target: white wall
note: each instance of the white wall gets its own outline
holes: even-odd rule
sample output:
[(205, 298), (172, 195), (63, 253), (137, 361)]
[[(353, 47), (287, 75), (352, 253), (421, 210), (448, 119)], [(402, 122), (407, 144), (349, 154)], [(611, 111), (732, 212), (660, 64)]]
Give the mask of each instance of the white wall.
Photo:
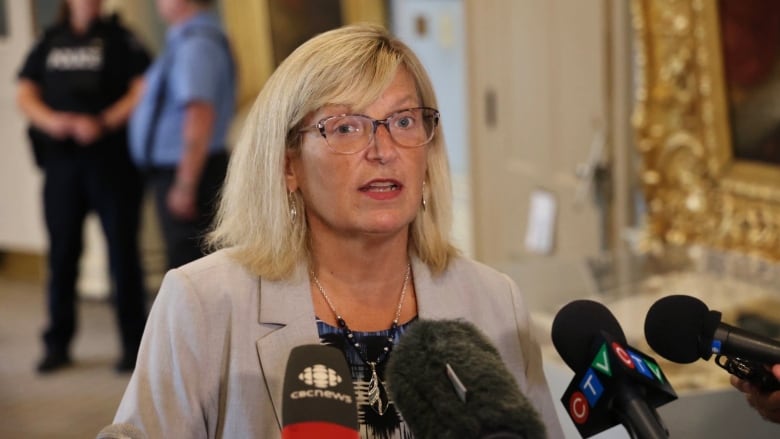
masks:
[(43, 252), (46, 248), (46, 240), (41, 208), (41, 175), (34, 165), (30, 149), (25, 132), (26, 122), (15, 105), (16, 75), (23, 59), (33, 42), (29, 2), (11, 1), (5, 3), (9, 29), (9, 35), (5, 38), (0, 38), (0, 105), (0, 131), (2, 138), (2, 160), (0, 160), (0, 249), (30, 252)]

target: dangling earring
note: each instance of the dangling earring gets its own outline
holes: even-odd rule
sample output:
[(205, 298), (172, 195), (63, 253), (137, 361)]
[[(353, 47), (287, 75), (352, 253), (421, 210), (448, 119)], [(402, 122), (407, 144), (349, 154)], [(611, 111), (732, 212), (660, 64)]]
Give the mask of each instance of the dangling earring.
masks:
[(291, 225), (296, 223), (297, 213), (297, 209), (295, 201), (295, 198), (292, 191), (288, 191), (288, 201), (291, 221)]
[(427, 202), (425, 194), (425, 181), (423, 182), (422, 193), (422, 207), (423, 211), (426, 211), (427, 207)]

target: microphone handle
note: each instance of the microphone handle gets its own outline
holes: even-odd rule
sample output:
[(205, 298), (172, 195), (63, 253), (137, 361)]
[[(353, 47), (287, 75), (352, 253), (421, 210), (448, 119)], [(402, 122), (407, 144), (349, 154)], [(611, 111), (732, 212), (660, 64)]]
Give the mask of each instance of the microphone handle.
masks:
[[(780, 342), (771, 338), (752, 333), (744, 330), (740, 328), (721, 323), (716, 330), (713, 339), (712, 351), (715, 353), (720, 353), (727, 356), (735, 356), (750, 360), (764, 363), (768, 365), (780, 364)], [(722, 343), (719, 349), (715, 344), (718, 342)]]
[(635, 439), (668, 439), (669, 435), (668, 430), (660, 423), (660, 418), (655, 409), (649, 406), (643, 397), (641, 397), (635, 389), (628, 385), (623, 385), (617, 394), (615, 402), (617, 403), (616, 409), (622, 414), (625, 420), (624, 425), (631, 436)]

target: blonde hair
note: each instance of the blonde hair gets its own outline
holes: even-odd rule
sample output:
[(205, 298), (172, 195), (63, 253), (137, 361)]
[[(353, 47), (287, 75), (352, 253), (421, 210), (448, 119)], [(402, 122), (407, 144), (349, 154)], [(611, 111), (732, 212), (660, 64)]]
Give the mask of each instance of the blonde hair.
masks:
[[(436, 100), (431, 82), (420, 61), (408, 47), (379, 26), (363, 24), (342, 27), (316, 36), (299, 47), (276, 69), (256, 99), (232, 155), (213, 231), (208, 238), (213, 249), (230, 247), (235, 258), (255, 274), (271, 279), (280, 279), (291, 275), (300, 260), (310, 258), (309, 239), (303, 203), (299, 193), (288, 194), (284, 176), (286, 151), (299, 151), (300, 139), (299, 129), (309, 114), (328, 104), (343, 104), (355, 108), (366, 106), (377, 99), (392, 80), (400, 67), (406, 68), (414, 79), (422, 106), (436, 107)], [(444, 270), (457, 251), (449, 240), (452, 217), (451, 185), (447, 154), (441, 128), (437, 128), (437, 133), (427, 148), (427, 171), (424, 197), (426, 201), (425, 209), (421, 207), (410, 226), (409, 248), (436, 273)], [(293, 222), (291, 210), (293, 205), (297, 213)]]

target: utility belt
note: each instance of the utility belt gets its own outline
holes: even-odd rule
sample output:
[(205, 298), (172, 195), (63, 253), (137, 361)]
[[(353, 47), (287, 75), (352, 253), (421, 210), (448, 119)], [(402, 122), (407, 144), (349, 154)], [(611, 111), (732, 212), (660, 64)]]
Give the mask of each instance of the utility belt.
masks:
[(42, 170), (48, 162), (83, 157), (91, 157), (118, 160), (130, 160), (127, 142), (127, 134), (124, 128), (120, 130), (107, 134), (90, 145), (79, 145), (73, 139), (59, 140), (53, 138), (34, 126), (30, 125), (27, 130), (28, 137), (35, 163)]

